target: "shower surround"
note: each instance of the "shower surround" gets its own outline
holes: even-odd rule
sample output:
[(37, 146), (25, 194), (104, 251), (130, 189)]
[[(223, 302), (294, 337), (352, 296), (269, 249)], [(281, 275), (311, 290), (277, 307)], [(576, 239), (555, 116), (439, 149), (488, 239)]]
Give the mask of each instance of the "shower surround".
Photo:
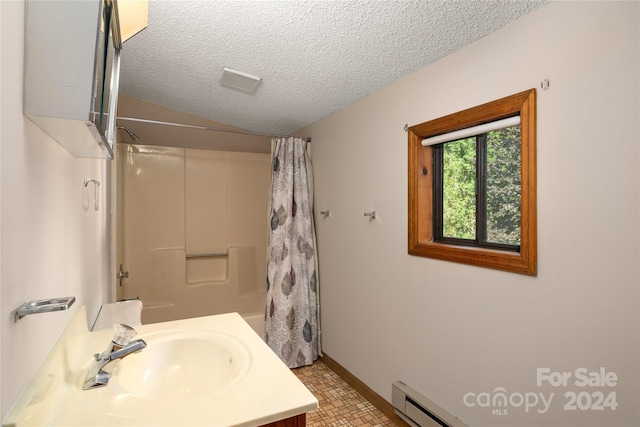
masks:
[(264, 315), (267, 231), (267, 213), (270, 173), (270, 158), (268, 154), (215, 151), (168, 147), (119, 144), (118, 197), (119, 230), (118, 261), (129, 274), (118, 288), (118, 299), (140, 298), (143, 304), (142, 322), (149, 323), (237, 311), (243, 315)]

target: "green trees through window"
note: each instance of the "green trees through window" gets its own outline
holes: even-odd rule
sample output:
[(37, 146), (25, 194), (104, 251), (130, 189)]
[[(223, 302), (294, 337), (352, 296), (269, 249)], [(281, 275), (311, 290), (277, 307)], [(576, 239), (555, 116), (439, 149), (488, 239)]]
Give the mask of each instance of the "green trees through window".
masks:
[(434, 147), (434, 173), (442, 175), (435, 182), (434, 194), (436, 198), (436, 206), (442, 206), (441, 212), (437, 207), (435, 214), (436, 227), (435, 240), (455, 239), (468, 244), (517, 250), (520, 244), (520, 126), (514, 126), (471, 137), (449, 142)]
[(520, 125), (487, 133), (487, 147), (486, 202), (487, 234), (486, 238), (488, 242), (499, 243), (516, 246), (520, 245), (521, 174), (520, 167), (521, 160), (520, 135)]
[(443, 186), (439, 189), (442, 193), (442, 237), (447, 237), (461, 239), (470, 239), (475, 240), (476, 236), (476, 176), (477, 172), (476, 165), (476, 137), (448, 142), (435, 149), (442, 150), (442, 176)]

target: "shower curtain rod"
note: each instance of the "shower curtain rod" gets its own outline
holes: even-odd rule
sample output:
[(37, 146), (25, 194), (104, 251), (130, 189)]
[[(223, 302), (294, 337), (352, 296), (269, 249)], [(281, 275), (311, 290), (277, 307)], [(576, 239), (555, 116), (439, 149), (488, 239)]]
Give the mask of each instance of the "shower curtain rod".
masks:
[[(153, 120), (118, 116), (117, 119), (120, 120), (137, 122), (153, 124), (165, 125), (169, 126), (180, 127), (203, 130), (212, 131), (231, 133), (242, 134), (256, 136), (261, 136), (275, 138), (281, 137), (276, 135), (258, 133), (240, 130), (221, 128), (210, 127), (206, 126), (194, 125), (171, 122)], [(309, 144), (311, 141), (311, 137), (304, 138)]]

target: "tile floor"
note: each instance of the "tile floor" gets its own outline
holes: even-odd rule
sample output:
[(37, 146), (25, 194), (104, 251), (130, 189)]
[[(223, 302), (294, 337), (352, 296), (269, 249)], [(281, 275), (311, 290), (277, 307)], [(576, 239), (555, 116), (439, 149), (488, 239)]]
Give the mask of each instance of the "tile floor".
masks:
[(393, 422), (325, 365), (322, 361), (318, 360), (312, 365), (292, 370), (297, 376), (317, 398), (319, 402), (319, 408), (307, 414), (307, 427), (314, 427), (371, 426), (378, 427), (396, 426)]

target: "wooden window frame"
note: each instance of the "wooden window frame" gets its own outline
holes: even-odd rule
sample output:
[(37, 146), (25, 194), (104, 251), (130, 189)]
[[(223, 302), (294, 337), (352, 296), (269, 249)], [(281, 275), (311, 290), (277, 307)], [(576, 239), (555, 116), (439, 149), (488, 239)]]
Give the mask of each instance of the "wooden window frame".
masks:
[[(537, 245), (536, 122), (536, 89), (531, 89), (498, 100), (413, 126), (408, 129), (408, 254), (450, 261), (530, 275), (537, 275)], [(420, 145), (423, 139), (506, 118), (515, 115), (520, 115), (521, 137), (521, 191), (520, 252), (515, 252), (442, 243), (433, 241), (433, 199), (432, 148)]]

